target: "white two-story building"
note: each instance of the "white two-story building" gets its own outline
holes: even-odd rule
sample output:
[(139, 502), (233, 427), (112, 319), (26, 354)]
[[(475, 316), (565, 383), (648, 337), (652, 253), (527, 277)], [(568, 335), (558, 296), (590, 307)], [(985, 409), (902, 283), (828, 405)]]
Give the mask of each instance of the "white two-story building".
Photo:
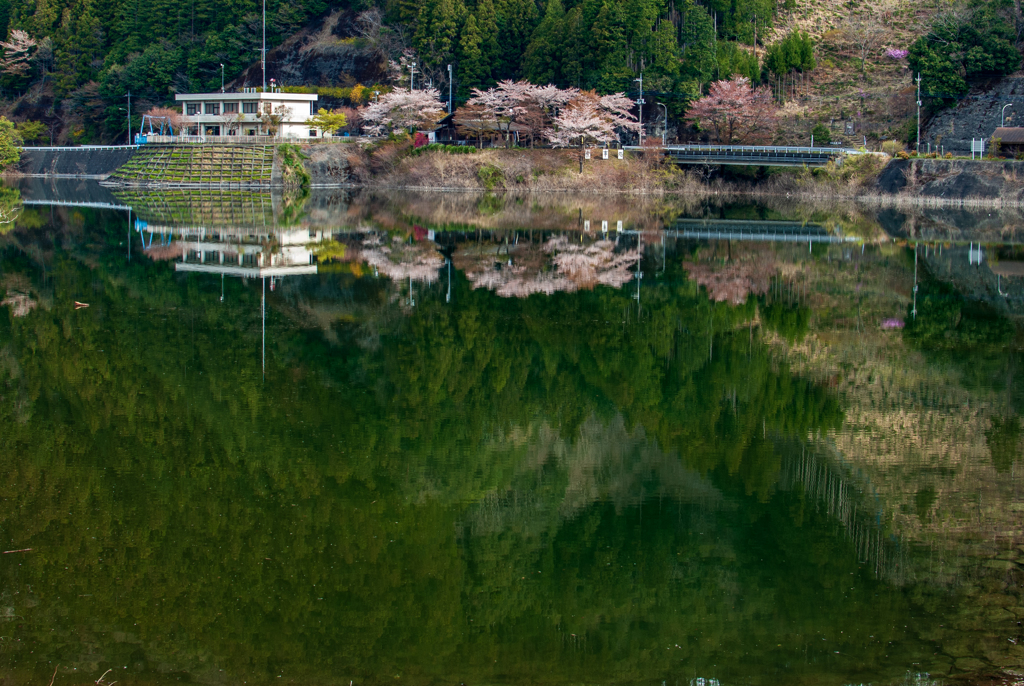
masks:
[[(285, 138), (306, 138), (318, 136), (317, 131), (306, 122), (316, 111), (317, 94), (270, 92), (259, 92), (254, 88), (244, 88), (243, 92), (227, 93), (202, 93), (176, 94), (175, 99), (182, 104), (183, 119), (179, 135), (237, 136), (275, 135)], [(276, 132), (270, 131), (276, 125)]]

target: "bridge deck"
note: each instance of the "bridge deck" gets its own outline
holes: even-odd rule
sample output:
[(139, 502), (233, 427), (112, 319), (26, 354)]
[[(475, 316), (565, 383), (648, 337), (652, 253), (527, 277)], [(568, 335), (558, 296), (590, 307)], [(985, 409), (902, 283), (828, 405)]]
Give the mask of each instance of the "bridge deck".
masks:
[(677, 219), (665, 233), (680, 238), (711, 240), (762, 241), (809, 243), (840, 243), (852, 240), (841, 235), (831, 234), (821, 225), (796, 222), (765, 220), (682, 219)]
[[(668, 158), (680, 164), (705, 164), (728, 165), (763, 166), (822, 166), (833, 160), (839, 159), (856, 151), (843, 148), (822, 147), (701, 145), (671, 145), (660, 148)], [(644, 149), (636, 146), (627, 146), (626, 150), (639, 151)]]

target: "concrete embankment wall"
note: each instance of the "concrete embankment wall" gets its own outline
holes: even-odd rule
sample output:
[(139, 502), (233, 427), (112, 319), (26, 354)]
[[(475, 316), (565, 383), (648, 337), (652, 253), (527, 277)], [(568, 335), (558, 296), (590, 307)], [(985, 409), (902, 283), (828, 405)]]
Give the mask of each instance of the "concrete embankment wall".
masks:
[(892, 160), (880, 174), (877, 181), (878, 191), (889, 194), (912, 195), (953, 200), (981, 199), (1024, 200), (1024, 161), (1008, 160), (955, 160), (922, 158), (924, 159)]
[(32, 176), (93, 178), (101, 179), (105, 178), (130, 159), (135, 152), (135, 148), (124, 147), (98, 148), (84, 148), (75, 148), (23, 149), (17, 170), (21, 175)]

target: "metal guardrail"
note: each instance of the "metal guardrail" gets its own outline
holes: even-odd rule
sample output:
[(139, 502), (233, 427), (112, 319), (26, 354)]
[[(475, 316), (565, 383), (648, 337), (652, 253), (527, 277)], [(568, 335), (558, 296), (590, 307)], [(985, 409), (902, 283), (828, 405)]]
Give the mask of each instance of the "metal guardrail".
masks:
[(654, 150), (663, 151), (666, 157), (677, 163), (731, 164), (738, 165), (769, 166), (820, 166), (852, 154), (861, 154), (857, 150), (845, 148), (827, 147), (781, 146), (742, 146), (689, 144), (649, 148), (643, 148), (636, 146), (625, 146), (629, 151)]
[(256, 136), (226, 136), (201, 135), (195, 136), (173, 136), (154, 134), (145, 134), (144, 139), (144, 144), (208, 144), (245, 145), (276, 145), (284, 143), (307, 145), (337, 144), (352, 143), (372, 140), (361, 136), (300, 137)]
[[(751, 146), (729, 145), (693, 144), (658, 146), (653, 149), (669, 152), (683, 152), (704, 153), (741, 154), (745, 152), (761, 154), (770, 154), (801, 155), (805, 154), (822, 155), (836, 155), (859, 154), (859, 150), (847, 148), (825, 147), (779, 146)], [(642, 151), (652, 149), (648, 147), (634, 146), (623, 146), (625, 150), (636, 151)]]
[(86, 202), (51, 200), (22, 200), (21, 204), (25, 206), (47, 206), (70, 207), (77, 207), (101, 209), (126, 210), (133, 209), (129, 205), (117, 205), (108, 203), (96, 202)]
[(23, 146), (21, 150), (38, 151), (85, 151), (108, 150), (131, 150), (138, 149), (139, 145), (83, 145), (81, 146)]

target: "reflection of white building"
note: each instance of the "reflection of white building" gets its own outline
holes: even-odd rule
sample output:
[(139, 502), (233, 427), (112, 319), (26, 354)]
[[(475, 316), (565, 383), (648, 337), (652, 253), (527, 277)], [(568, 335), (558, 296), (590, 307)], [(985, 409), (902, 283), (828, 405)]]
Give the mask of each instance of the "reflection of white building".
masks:
[(270, 92), (258, 92), (254, 89), (245, 89), (240, 93), (211, 93), (175, 94), (175, 100), (181, 103), (183, 117), (181, 133), (187, 135), (220, 136), (244, 136), (267, 135), (268, 113), (280, 119), (277, 135), (286, 138), (307, 138), (318, 134), (306, 122), (316, 111), (317, 94)]
[(136, 228), (143, 236), (143, 244), (150, 252), (154, 246), (166, 257), (170, 257), (167, 250), (173, 247), (176, 253), (175, 271), (209, 273), (250, 278), (279, 277), (317, 273), (316, 258), (310, 247), (324, 240), (323, 232), (304, 229), (267, 229), (164, 226), (137, 221)]

